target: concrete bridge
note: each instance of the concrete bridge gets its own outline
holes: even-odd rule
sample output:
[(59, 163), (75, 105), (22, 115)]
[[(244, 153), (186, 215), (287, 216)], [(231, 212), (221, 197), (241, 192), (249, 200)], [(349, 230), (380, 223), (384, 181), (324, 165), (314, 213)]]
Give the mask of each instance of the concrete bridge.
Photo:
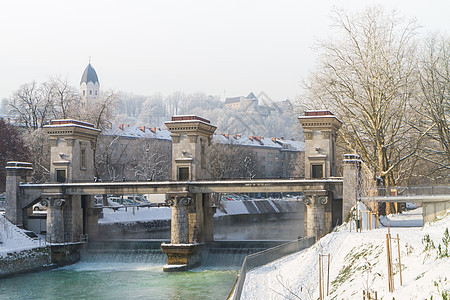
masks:
[(6, 168), (7, 174), (6, 217), (13, 223), (20, 226), (27, 227), (29, 213), (32, 205), (42, 200), (47, 202), (47, 233), (52, 242), (76, 242), (80, 234), (88, 234), (90, 240), (97, 239), (98, 216), (101, 209), (96, 207), (93, 195), (102, 194), (166, 194), (166, 202), (172, 207), (171, 232), (171, 243), (161, 245), (168, 258), (165, 271), (184, 270), (200, 263), (200, 249), (204, 244), (213, 240), (213, 217), (215, 210), (211, 202), (211, 194), (224, 192), (243, 193), (270, 192), (303, 192), (303, 200), (306, 206), (305, 215), (305, 233), (309, 235), (322, 236), (332, 231), (332, 219), (342, 219), (359, 198), (358, 187), (360, 180), (360, 162), (357, 155), (346, 155), (343, 164), (343, 178), (336, 177), (335, 141), (341, 122), (328, 111), (313, 111), (299, 118), (304, 130), (305, 140), (305, 179), (237, 180), (211, 180), (209, 169), (209, 151), (211, 143), (211, 137), (216, 128), (206, 119), (195, 116), (175, 116), (166, 125), (172, 134), (172, 178), (176, 181), (156, 182), (93, 182), (94, 142), (100, 131), (90, 124), (74, 120), (57, 120), (44, 127), (50, 138), (51, 150), (51, 182), (44, 184), (31, 183), (32, 166), (28, 163), (20, 162), (9, 162)]
[(414, 203), (421, 203), (423, 208), (423, 223), (432, 222), (438, 217), (444, 216), (450, 212), (450, 187), (446, 186), (436, 187), (431, 187), (427, 186), (425, 187), (398, 187), (386, 189), (379, 189), (368, 194), (376, 195), (375, 196), (362, 197), (361, 200), (369, 203), (372, 202), (397, 203), (401, 202)]

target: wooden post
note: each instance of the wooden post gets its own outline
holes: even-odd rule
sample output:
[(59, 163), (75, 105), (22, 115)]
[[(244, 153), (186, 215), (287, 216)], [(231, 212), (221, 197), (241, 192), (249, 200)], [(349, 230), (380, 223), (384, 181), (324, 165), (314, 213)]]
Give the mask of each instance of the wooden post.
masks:
[(376, 216), (376, 228), (379, 229), (379, 215), (377, 211)]
[(399, 266), (400, 282), (400, 286), (402, 286), (402, 270), (400, 250), (399, 236), (397, 233), (397, 238), (398, 254)]
[(362, 214), (363, 213), (359, 212), (359, 222), (358, 220), (359, 228), (359, 232), (363, 231), (362, 230)]
[(386, 234), (386, 241), (387, 259), (387, 269), (388, 277), (387, 275), (388, 280), (388, 284), (389, 292), (392, 292), (391, 276), (390, 255), (390, 249), (389, 245), (390, 241), (389, 234)]
[(393, 251), (391, 241), (391, 236), (389, 233), (389, 243), (390, 259), (390, 266), (391, 280), (392, 292), (393, 292), (395, 288), (394, 287), (394, 283), (393, 266), (393, 262), (392, 264), (393, 256)]
[(369, 230), (369, 221), (370, 223), (369, 219), (370, 213), (368, 212), (366, 212), (367, 216), (367, 230)]

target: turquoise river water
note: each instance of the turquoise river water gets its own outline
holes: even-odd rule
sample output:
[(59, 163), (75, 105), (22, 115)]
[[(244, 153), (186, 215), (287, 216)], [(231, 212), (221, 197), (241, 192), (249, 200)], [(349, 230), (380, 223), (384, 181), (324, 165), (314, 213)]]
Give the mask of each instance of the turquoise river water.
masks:
[(184, 299), (226, 299), (234, 284), (238, 272), (237, 268), (233, 270), (216, 268), (200, 267), (187, 272), (173, 273), (166, 273), (162, 271), (163, 264), (157, 263), (90, 262), (82, 261), (76, 264), (48, 271), (20, 275), (8, 278), (0, 279), (0, 299)]
[[(73, 265), (47, 271), (23, 274), (7, 278), (0, 279), (0, 300), (7, 299), (141, 299), (180, 299), (185, 300), (226, 299), (235, 283), (240, 267), (245, 256), (254, 252), (254, 249), (223, 249), (208, 252), (203, 258), (204, 265), (186, 272), (174, 273), (164, 273), (162, 268), (166, 261), (166, 256), (161, 252), (159, 244), (151, 246), (147, 244), (133, 245), (125, 244), (113, 246), (110, 244), (91, 247), (84, 253), (80, 262)], [(261, 221), (256, 225), (246, 222), (246, 224), (227, 224), (217, 228), (217, 236), (222, 239), (242, 240), (265, 239), (274, 240), (278, 239), (289, 240), (295, 239), (304, 232), (298, 220)]]

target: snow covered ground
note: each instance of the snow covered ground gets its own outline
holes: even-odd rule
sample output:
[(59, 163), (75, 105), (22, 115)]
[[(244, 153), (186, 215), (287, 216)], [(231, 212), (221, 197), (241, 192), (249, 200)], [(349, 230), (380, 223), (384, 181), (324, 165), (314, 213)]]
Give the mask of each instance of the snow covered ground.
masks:
[[(363, 290), (370, 291), (373, 296), (376, 290), (379, 299), (429, 299), (433, 294), (433, 299), (441, 299), (441, 293), (446, 291), (450, 295), (450, 257), (439, 257), (438, 250), (439, 244), (444, 249), (445, 230), (450, 227), (450, 215), (446, 218), (422, 227), (390, 227), (391, 237), (399, 235), (401, 257), (403, 286), (399, 282), (400, 278), (398, 265), (397, 242), (392, 242), (395, 292), (389, 293), (388, 289), (387, 270), (386, 235), (389, 229), (385, 227), (370, 231), (365, 230), (361, 233), (354, 231), (350, 232), (348, 224), (341, 226), (338, 231), (328, 234), (312, 247), (251, 271), (247, 274), (241, 299), (319, 299), (319, 275), (318, 260), (319, 254), (330, 255), (330, 266), (329, 295), (324, 299), (362, 299)], [(418, 225), (421, 207), (405, 214), (389, 216), (390, 222), (398, 225)], [(325, 296), (327, 293), (326, 276), (327, 262), (325, 257), (324, 262), (324, 270)], [(434, 249), (425, 250), (427, 244), (431, 246), (431, 240), (434, 245)], [(430, 237), (430, 242), (422, 242), (426, 236)]]
[(126, 212), (124, 208), (120, 208), (119, 210), (115, 211), (112, 209), (107, 208), (103, 209), (103, 213), (104, 217), (98, 220), (100, 224), (121, 223), (135, 222), (140, 221), (165, 220), (171, 220), (171, 207), (151, 207), (149, 208), (145, 207), (139, 208), (139, 211), (135, 207), (135, 212), (133, 216), (133, 208), (129, 206)]
[(34, 240), (25, 235), (23, 230), (13, 225), (5, 219), (3, 214), (0, 214), (0, 256), (5, 256), (9, 253), (14, 252), (21, 252), (19, 251), (35, 248), (40, 246), (39, 240)]

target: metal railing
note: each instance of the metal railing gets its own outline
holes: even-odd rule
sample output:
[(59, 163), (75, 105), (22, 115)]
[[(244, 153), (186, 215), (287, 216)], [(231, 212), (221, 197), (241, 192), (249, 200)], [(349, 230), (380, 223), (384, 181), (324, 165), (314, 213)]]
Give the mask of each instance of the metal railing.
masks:
[[(62, 236), (47, 234), (46, 234), (44, 239), (45, 245), (50, 244), (54, 244), (65, 245), (77, 243), (87, 243), (88, 241), (88, 234), (81, 234), (80, 236), (76, 236), (72, 237), (72, 235), (68, 234), (64, 235), (64, 239)], [(63, 242), (60, 241), (63, 240)]]
[(387, 188), (378, 188), (375, 193), (370, 193), (374, 196), (427, 196), (446, 195), (450, 195), (450, 186), (425, 186), (421, 187), (394, 187), (386, 189)]
[(243, 263), (241, 268), (235, 285), (232, 291), (231, 291), (229, 299), (238, 300), (241, 296), (247, 272), (257, 267), (259, 267), (274, 261), (283, 257), (294, 253), (304, 249), (308, 248), (313, 245), (315, 241), (315, 236), (307, 237), (294, 241), (290, 242), (259, 252), (246, 256)]

